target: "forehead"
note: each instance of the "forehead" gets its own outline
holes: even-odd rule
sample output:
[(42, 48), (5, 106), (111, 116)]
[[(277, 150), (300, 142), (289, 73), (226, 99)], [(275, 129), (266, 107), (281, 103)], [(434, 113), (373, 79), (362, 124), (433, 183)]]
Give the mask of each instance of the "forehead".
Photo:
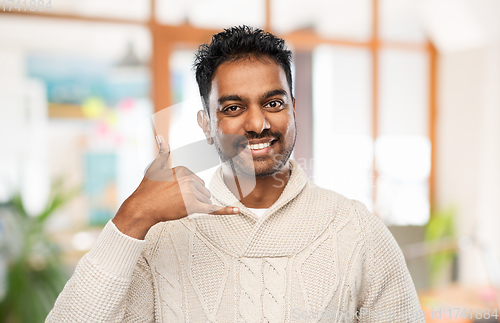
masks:
[(248, 98), (259, 97), (270, 90), (283, 89), (290, 95), (290, 92), (284, 70), (278, 63), (269, 58), (262, 58), (248, 57), (222, 63), (216, 70), (212, 82), (210, 96), (210, 102), (213, 103), (222, 96), (229, 95), (237, 95), (243, 98)]

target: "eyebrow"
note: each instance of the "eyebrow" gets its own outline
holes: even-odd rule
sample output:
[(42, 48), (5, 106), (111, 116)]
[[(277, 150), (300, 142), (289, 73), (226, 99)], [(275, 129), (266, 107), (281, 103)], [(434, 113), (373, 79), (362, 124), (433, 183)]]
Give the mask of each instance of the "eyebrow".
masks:
[[(286, 91), (282, 89), (276, 89), (267, 92), (261, 96), (261, 100), (264, 100), (270, 97), (279, 95), (284, 96), (288, 95)], [(219, 104), (222, 104), (227, 101), (243, 101), (243, 99), (238, 95), (226, 95), (219, 98), (218, 101)]]
[(261, 96), (262, 101), (263, 100), (269, 98), (273, 96), (278, 96), (278, 95), (282, 96), (286, 96), (287, 94), (287, 92), (285, 90), (281, 89), (275, 89), (277, 90), (272, 90), (268, 92)]
[(241, 97), (237, 95), (227, 95), (220, 97), (218, 100), (219, 104), (222, 104), (227, 101), (243, 101)]

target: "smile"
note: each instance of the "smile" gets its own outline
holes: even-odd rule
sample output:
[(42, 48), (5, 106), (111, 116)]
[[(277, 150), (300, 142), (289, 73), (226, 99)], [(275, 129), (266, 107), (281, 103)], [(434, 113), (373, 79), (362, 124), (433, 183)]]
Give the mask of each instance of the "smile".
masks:
[(274, 141), (271, 141), (266, 143), (252, 144), (247, 144), (245, 148), (245, 149), (254, 150), (258, 150), (266, 148), (271, 146)]

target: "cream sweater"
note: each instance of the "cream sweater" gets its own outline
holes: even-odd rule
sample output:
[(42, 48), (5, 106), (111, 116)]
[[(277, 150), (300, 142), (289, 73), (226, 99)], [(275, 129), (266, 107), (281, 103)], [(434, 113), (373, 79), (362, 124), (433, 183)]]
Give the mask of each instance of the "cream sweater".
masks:
[(220, 167), (210, 182), (213, 203), (220, 205), (239, 206), (241, 214), (218, 216), (206, 214), (158, 224), (151, 228), (144, 241), (129, 237), (120, 232), (111, 221), (105, 227), (93, 249), (80, 260), (75, 272), (58, 298), (46, 322), (312, 322), (424, 322), (416, 292), (400, 249), (385, 225), (360, 202), (314, 185), (296, 161), (290, 160), (292, 174), (282, 194), (260, 219), (238, 201), (225, 185)]

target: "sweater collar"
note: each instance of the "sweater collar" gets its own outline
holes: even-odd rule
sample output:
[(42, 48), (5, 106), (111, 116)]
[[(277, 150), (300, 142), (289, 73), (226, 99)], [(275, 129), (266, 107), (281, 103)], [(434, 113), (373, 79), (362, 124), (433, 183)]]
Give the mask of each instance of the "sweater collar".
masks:
[[(254, 239), (259, 233), (276, 230), (280, 232), (280, 227), (269, 227), (269, 221), (278, 213), (282, 214), (279, 210), (288, 205), (304, 191), (307, 186), (308, 178), (306, 174), (295, 160), (289, 159), (291, 174), (284, 190), (276, 202), (259, 218), (238, 200), (225, 184), (223, 179), (222, 166), (217, 169), (210, 182), (209, 187), (212, 194), (212, 202), (217, 205), (224, 206), (234, 206), (240, 208), (240, 213), (233, 215), (224, 215), (198, 214), (193, 217), (188, 217), (180, 220), (197, 232), (229, 254), (236, 256), (242, 256), (251, 252)], [(306, 242), (289, 242), (284, 241), (288, 244), (293, 247), (291, 251), (285, 252), (291, 254), (296, 249)], [(301, 224), (289, 224), (293, 226), (298, 227), (304, 226)], [(282, 248), (278, 248), (277, 253), (282, 254)], [(305, 219), (302, 221), (309, 221)]]
[[(291, 175), (282, 193), (278, 199), (269, 209), (266, 213), (266, 217), (273, 213), (280, 208), (288, 203), (292, 199), (297, 196), (307, 183), (308, 179), (307, 175), (301, 167), (299, 163), (292, 159), (288, 160), (291, 171)], [(244, 205), (238, 199), (229, 189), (224, 182), (223, 175), (222, 166), (219, 166), (212, 178), (210, 182), (209, 187), (213, 197), (224, 206), (232, 206), (239, 207), (242, 213), (248, 216), (254, 216), (252, 212)]]

